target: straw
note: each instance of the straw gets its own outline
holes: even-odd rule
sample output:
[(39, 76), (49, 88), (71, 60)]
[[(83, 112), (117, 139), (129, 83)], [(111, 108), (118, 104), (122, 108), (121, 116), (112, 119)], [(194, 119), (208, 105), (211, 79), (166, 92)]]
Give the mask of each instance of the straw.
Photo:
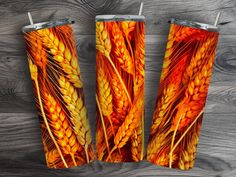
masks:
[(141, 16), (142, 15), (143, 7), (143, 3), (142, 1), (140, 5), (139, 14), (137, 15)]
[(218, 12), (217, 17), (216, 15), (216, 19), (214, 25), (215, 26), (217, 26), (220, 18), (221, 12)]
[(28, 17), (31, 25), (33, 25), (33, 20), (30, 12), (28, 12)]

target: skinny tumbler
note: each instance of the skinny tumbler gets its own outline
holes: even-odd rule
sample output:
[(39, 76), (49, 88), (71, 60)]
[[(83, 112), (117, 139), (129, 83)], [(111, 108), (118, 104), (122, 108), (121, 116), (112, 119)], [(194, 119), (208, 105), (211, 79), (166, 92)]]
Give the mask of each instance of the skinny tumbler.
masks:
[(144, 16), (134, 15), (100, 15), (96, 17), (96, 85), (97, 119), (96, 138), (97, 158), (102, 161), (113, 162), (136, 162), (143, 159), (144, 113), (144, 57), (145, 53), (144, 42)]
[(66, 168), (74, 166), (78, 166), (92, 161), (94, 157), (89, 124), (87, 116), (87, 111), (85, 106), (83, 90), (83, 84), (80, 77), (80, 70), (78, 62), (78, 57), (72, 26), (73, 21), (66, 19), (64, 20), (52, 21), (33, 24), (23, 27), (24, 37), (25, 38), (28, 61), (32, 81), (35, 100), (41, 125), (42, 139), (46, 158), (47, 166), (51, 168)]
[(155, 164), (172, 168), (176, 168), (184, 170), (191, 169), (194, 165), (196, 155), (196, 151), (202, 120), (211, 75), (215, 56), (219, 33), (217, 26), (182, 20), (172, 19), (171, 22), (170, 29), (162, 71), (156, 104), (151, 127), (149, 141), (147, 149), (147, 160)]

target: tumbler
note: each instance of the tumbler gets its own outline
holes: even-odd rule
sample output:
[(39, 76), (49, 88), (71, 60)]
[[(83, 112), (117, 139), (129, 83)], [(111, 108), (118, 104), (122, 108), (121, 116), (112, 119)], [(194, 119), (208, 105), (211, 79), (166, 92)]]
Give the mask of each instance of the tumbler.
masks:
[(73, 32), (71, 24), (74, 22), (68, 19), (64, 19), (65, 20), (51, 21), (28, 25), (23, 27), (22, 31), (23, 31), (26, 44), (27, 57), (32, 81), (35, 101), (41, 126), (42, 138), (47, 166), (51, 168), (66, 168), (74, 166), (78, 166), (92, 161), (94, 157), (90, 130), (84, 98), (83, 89), (83, 82), (81, 81), (77, 50)]
[(96, 101), (97, 105), (96, 114), (97, 119), (96, 130), (96, 142), (97, 156), (98, 160), (109, 162), (136, 162), (143, 159), (144, 129), (143, 130), (144, 122), (144, 59), (145, 55), (144, 40), (144, 26), (145, 28), (144, 16), (138, 15), (100, 15), (96, 17)]
[(171, 23), (165, 55), (162, 70), (153, 119), (151, 127), (147, 151), (147, 160), (155, 164), (172, 168), (176, 168), (184, 170), (191, 169), (194, 165), (196, 155), (196, 151), (202, 120), (211, 75), (215, 56), (219, 33), (217, 27), (213, 25), (205, 24), (183, 20), (171, 19), (170, 23)]

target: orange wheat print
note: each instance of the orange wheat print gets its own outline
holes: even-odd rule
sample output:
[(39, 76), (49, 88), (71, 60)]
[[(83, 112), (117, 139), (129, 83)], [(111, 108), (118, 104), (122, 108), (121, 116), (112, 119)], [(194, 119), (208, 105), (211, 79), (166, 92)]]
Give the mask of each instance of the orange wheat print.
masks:
[(70, 25), (63, 26), (58, 26), (47, 29), (43, 29), (26, 33), (25, 36), (30, 71), (34, 89), (34, 93), (41, 125), (43, 141), (47, 164), (48, 167), (55, 168), (66, 168), (80, 165), (91, 162), (94, 157), (89, 124), (87, 116), (87, 112), (84, 101), (83, 90), (83, 85), (80, 76), (80, 72), (78, 62), (78, 58), (72, 29)]
[(196, 154), (196, 150), (202, 119), (205, 104), (213, 66), (218, 36), (218, 32), (212, 32), (200, 29), (171, 24), (163, 67), (155, 110), (147, 149), (147, 159), (151, 162), (162, 166), (166, 166), (172, 168), (178, 168), (184, 170), (192, 168), (194, 164)]
[(96, 74), (97, 86), (96, 90), (97, 112), (97, 121), (96, 138), (97, 156), (99, 160), (111, 162), (126, 162), (139, 161), (143, 159), (143, 132), (144, 104), (144, 31), (144, 22), (126, 21), (118, 22), (115, 21), (111, 22), (96, 22), (96, 59), (97, 67)]

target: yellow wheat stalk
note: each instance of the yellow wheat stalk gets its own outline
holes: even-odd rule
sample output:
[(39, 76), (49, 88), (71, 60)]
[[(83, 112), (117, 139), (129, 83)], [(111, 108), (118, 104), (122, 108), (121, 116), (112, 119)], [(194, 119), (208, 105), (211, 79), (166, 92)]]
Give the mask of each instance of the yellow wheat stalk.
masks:
[(187, 66), (186, 71), (187, 72), (184, 72), (183, 78), (182, 80), (183, 84), (187, 84), (192, 77), (199, 71), (201, 67), (203, 63), (204, 64), (206, 60), (204, 59), (210, 54), (208, 53), (209, 49), (211, 49), (214, 44), (215, 46), (215, 38), (208, 38), (207, 41), (202, 44), (196, 52), (196, 53), (192, 59), (191, 60), (190, 64)]
[(164, 118), (169, 109), (168, 109), (170, 104), (172, 103), (173, 99), (174, 96), (177, 90), (176, 86), (175, 84), (171, 84), (164, 89), (161, 97), (157, 102), (155, 110), (153, 117), (153, 119), (151, 127), (150, 134), (153, 135), (157, 130), (161, 123), (162, 121), (163, 123), (163, 118)]
[[(31, 79), (34, 81), (36, 90), (37, 91), (37, 95), (40, 107), (40, 112), (41, 110), (42, 115), (45, 125), (50, 137), (52, 140), (57, 149), (61, 159), (65, 167), (68, 168), (68, 166), (65, 160), (61, 150), (52, 131), (50, 127), (49, 122), (44, 111), (44, 109), (43, 105), (39, 88), (38, 79), (38, 70), (36, 65), (34, 64), (33, 63), (31, 59), (28, 59), (31, 76)], [(28, 56), (29, 58), (31, 57), (29, 56)]]
[[(108, 31), (103, 22), (96, 22), (96, 46), (97, 52), (96, 57), (97, 63), (100, 59), (101, 60), (107, 59), (115, 73), (117, 78), (118, 78), (121, 85), (125, 92), (127, 97), (131, 103), (131, 99), (128, 91), (127, 90), (126, 85), (125, 85), (123, 80), (120, 75), (110, 56), (111, 48), (111, 44), (110, 37)], [(106, 57), (104, 58), (100, 56), (102, 54), (104, 56)]]
[(97, 71), (97, 93), (99, 101), (100, 107), (101, 105), (101, 110), (104, 116), (105, 116), (109, 117), (113, 111), (113, 106), (112, 102), (113, 98), (111, 91), (111, 87), (107, 77), (107, 74), (105, 74), (104, 67), (105, 66), (98, 66)]
[(134, 102), (129, 112), (121, 126), (119, 127), (117, 132), (114, 138), (114, 146), (107, 158), (108, 159), (109, 159), (112, 152), (118, 148), (120, 149), (121, 148), (125, 145), (132, 135), (135, 129), (138, 125), (141, 120), (142, 122), (142, 116), (144, 109), (144, 105), (143, 92), (140, 93), (140, 94)]
[[(176, 115), (172, 121), (172, 129), (175, 129), (177, 125), (177, 122), (179, 122), (178, 126), (178, 130), (182, 129), (183, 128), (188, 125), (188, 123), (192, 121), (199, 113), (203, 108), (204, 107), (207, 94), (210, 81), (210, 77), (211, 77), (214, 58), (214, 54), (212, 55), (211, 55), (207, 62), (197, 74), (189, 83), (187, 88), (185, 92), (185, 99), (180, 103), (181, 105), (178, 109), (178, 111)], [(180, 119), (181, 115), (183, 117)]]
[(66, 116), (64, 112), (60, 106), (54, 98), (48, 93), (44, 93), (44, 107), (46, 111), (47, 109), (47, 116), (50, 121), (50, 125), (52, 128), (54, 134), (57, 138), (57, 141), (60, 146), (61, 146), (61, 150), (66, 154), (73, 154), (79, 150), (80, 148), (81, 150), (80, 146), (77, 141), (76, 136), (70, 126), (70, 122), (66, 119)]
[(75, 87), (80, 88), (84, 85), (83, 84), (80, 78), (80, 69), (78, 64), (78, 60), (77, 56), (76, 51), (71, 51), (76, 49), (70, 49), (67, 45), (69, 44), (64, 43), (64, 41), (60, 39), (57, 35), (48, 29), (41, 29), (43, 30), (38, 30), (37, 33), (42, 39), (43, 43), (48, 49), (49, 50), (48, 52), (53, 55), (53, 59), (58, 62), (63, 71), (66, 73), (66, 76)]
[(73, 125), (73, 128), (77, 136), (77, 138), (79, 142), (83, 147), (84, 145), (86, 155), (87, 163), (89, 163), (88, 147), (91, 143), (92, 141), (91, 137), (90, 128), (87, 116), (87, 110), (84, 103), (83, 98), (78, 93), (76, 89), (65, 77), (61, 76), (60, 76), (58, 80), (60, 86), (60, 90), (62, 94), (63, 99), (66, 104), (66, 108), (69, 110), (70, 114), (71, 121)]

